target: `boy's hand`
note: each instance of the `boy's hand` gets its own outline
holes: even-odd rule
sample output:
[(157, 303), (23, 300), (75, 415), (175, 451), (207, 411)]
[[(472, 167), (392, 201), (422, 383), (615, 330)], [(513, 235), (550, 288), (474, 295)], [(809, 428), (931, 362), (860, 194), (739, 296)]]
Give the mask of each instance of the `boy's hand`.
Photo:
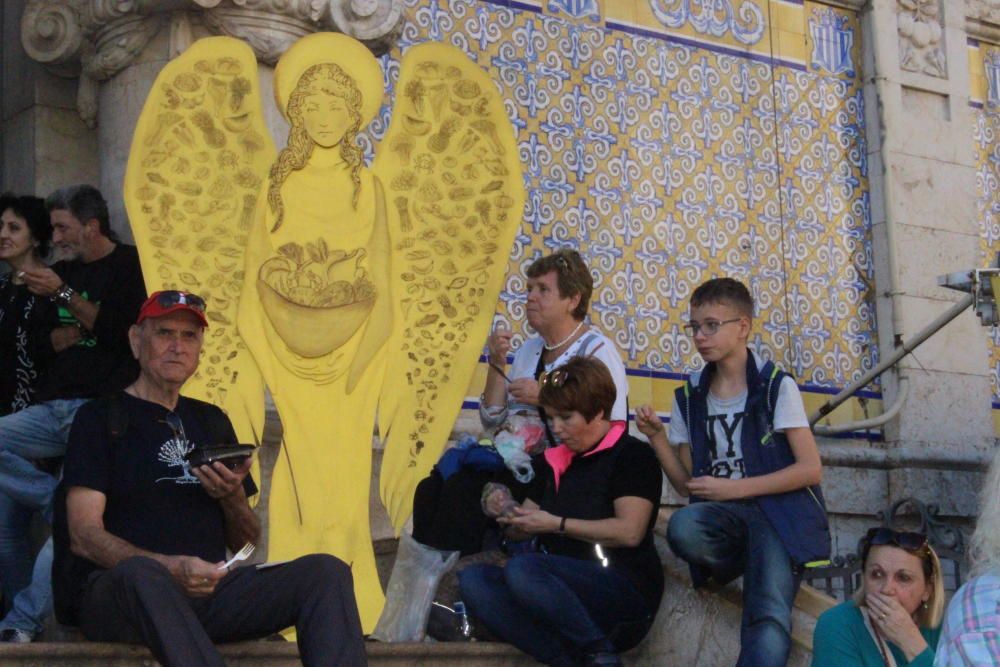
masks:
[(665, 430), (663, 422), (655, 412), (651, 406), (647, 405), (637, 407), (635, 414), (637, 427), (641, 433), (650, 438), (654, 437), (656, 434), (661, 433)]
[(743, 497), (739, 490), (741, 480), (735, 480), (723, 478), (717, 478), (710, 476), (701, 476), (687, 481), (687, 487), (690, 493), (707, 500), (716, 501), (722, 501), (739, 499)]

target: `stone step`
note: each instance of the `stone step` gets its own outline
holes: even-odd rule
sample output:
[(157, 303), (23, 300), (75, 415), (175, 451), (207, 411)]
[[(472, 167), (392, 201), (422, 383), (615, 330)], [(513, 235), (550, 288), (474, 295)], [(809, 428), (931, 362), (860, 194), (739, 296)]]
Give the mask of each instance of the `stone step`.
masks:
[[(406, 643), (384, 644), (371, 642), (367, 646), (370, 667), (417, 665), (424, 667), (526, 667), (535, 662), (509, 645), (483, 642), (465, 643)], [(105, 643), (69, 642), (63, 643), (0, 644), (0, 665), (7, 667), (50, 667), (54, 665), (78, 667), (144, 667), (158, 664), (146, 648), (137, 646)], [(233, 667), (289, 667), (301, 665), (295, 643), (265, 641), (235, 643), (221, 646), (220, 650), (227, 664)]]

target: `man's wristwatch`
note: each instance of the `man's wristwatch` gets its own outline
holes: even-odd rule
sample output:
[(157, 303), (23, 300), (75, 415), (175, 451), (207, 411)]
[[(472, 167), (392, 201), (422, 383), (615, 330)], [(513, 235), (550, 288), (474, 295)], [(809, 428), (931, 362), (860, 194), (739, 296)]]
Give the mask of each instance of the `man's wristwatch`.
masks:
[(63, 283), (56, 291), (51, 300), (62, 305), (68, 306), (70, 303), (75, 292), (72, 287), (65, 283)]

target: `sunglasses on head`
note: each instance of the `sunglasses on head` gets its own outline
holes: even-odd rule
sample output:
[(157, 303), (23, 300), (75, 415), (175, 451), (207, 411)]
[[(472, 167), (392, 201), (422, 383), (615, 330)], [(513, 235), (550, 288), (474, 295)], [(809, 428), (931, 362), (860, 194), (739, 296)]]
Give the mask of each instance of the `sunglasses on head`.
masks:
[(866, 552), (872, 547), (889, 545), (898, 547), (910, 552), (916, 552), (924, 548), (927, 544), (927, 536), (921, 533), (896, 531), (885, 527), (871, 528), (865, 536)]
[(539, 378), (539, 387), (551, 386), (553, 388), (559, 388), (564, 385), (569, 376), (568, 372), (562, 369), (555, 369), (551, 371), (542, 373)]
[(206, 306), (204, 299), (197, 295), (191, 293), (175, 290), (166, 290), (157, 295), (157, 304), (164, 308), (169, 308), (178, 305), (185, 305), (195, 309), (201, 312), (205, 312)]

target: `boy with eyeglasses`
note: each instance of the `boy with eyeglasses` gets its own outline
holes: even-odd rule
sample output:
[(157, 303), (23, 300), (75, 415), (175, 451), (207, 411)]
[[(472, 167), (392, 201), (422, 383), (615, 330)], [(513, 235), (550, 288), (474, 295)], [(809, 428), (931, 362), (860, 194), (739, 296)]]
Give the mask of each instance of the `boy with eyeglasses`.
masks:
[(747, 348), (755, 305), (746, 287), (736, 280), (721, 277), (700, 285), (691, 296), (690, 321), (685, 328), (706, 365), (676, 391), (668, 437), (663, 424), (649, 405), (637, 409), (637, 427), (647, 436), (672, 486), (681, 496), (690, 496), (691, 504), (672, 515), (667, 535), (672, 551), (690, 564), (695, 588), (712, 581), (721, 585), (743, 575), (743, 613), (738, 667), (785, 666), (790, 650), (791, 609), (804, 567), (826, 563), (831, 548), (828, 525), (819, 485), (822, 476), (820, 458), (795, 380)]

